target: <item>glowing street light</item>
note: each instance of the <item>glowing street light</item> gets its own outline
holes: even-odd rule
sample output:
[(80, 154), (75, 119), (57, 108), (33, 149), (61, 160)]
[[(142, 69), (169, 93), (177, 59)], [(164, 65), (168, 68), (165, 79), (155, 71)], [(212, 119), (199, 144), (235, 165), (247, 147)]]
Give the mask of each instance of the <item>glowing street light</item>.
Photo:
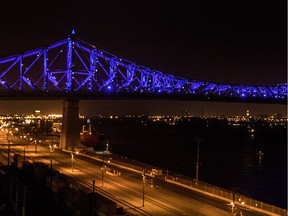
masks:
[[(27, 151), (28, 149), (29, 143), (27, 139)], [(29, 140), (31, 143), (33, 139), (31, 138), (29, 138)]]

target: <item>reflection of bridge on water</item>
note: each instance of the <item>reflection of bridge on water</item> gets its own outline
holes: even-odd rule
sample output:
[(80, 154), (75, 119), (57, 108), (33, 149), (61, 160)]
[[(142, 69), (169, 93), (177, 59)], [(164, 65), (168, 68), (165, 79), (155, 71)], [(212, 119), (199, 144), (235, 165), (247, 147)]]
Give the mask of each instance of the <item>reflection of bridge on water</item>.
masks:
[(63, 124), (61, 140), (62, 148), (66, 148), (66, 144), (73, 146), (80, 143), (79, 132), (79, 99), (113, 99), (117, 98), (128, 99), (166, 99), (189, 100), (221, 101), (242, 102), (256, 102), (265, 103), (286, 104), (287, 100), (287, 83), (268, 86), (255, 86), (222, 84), (204, 81), (200, 81), (161, 72), (132, 62), (100, 49), (79, 39), (72, 33), (69, 37), (49, 45), (32, 50), (19, 54), (0, 59), (0, 99), (37, 99), (41, 100), (56, 99), (64, 100), (63, 107)]

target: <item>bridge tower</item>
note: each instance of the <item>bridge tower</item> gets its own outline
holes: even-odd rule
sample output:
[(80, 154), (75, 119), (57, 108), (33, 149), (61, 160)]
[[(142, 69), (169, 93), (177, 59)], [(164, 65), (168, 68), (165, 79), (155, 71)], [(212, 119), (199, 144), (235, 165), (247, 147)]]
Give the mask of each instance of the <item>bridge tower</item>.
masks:
[(60, 148), (63, 149), (67, 149), (70, 147), (73, 153), (76, 146), (80, 145), (80, 130), (79, 109), (79, 100), (77, 99), (68, 99), (63, 101), (63, 106), (62, 127), (62, 131), (60, 139)]

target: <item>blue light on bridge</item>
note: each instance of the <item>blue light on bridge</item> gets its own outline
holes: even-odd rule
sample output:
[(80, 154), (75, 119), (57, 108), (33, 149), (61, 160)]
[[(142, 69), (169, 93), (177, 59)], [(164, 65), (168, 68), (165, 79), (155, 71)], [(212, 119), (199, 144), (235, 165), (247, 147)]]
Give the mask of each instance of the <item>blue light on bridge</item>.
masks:
[[(287, 98), (287, 83), (284, 83), (271, 86), (251, 86), (223, 84), (203, 81), (199, 81), (164, 73), (135, 63), (125, 59), (119, 58), (115, 55), (106, 51), (101, 50), (90, 44), (75, 37), (68, 37), (68, 38), (51, 44), (46, 47), (32, 50), (27, 52), (0, 59), (0, 93), (8, 93), (5, 95), (16, 95), (20, 92), (26, 92), (30, 95), (37, 95), (53, 93), (65, 94), (72, 92), (77, 96), (78, 92), (80, 97), (86, 93), (90, 95), (107, 92), (135, 96), (143, 95), (148, 96), (171, 95), (172, 97), (181, 96), (196, 98), (212, 99), (217, 98), (217, 100), (225, 99), (237, 101), (240, 97), (242, 101), (253, 99), (251, 101), (260, 99), (263, 101), (272, 100), (283, 104)], [(75, 29), (70, 32), (75, 36)]]

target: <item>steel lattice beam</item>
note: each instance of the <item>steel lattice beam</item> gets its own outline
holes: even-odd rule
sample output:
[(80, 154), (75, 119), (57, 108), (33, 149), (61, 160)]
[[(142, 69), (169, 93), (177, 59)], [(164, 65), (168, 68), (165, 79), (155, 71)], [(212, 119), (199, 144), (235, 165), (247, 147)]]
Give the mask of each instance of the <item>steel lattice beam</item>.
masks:
[(99, 49), (94, 46), (71, 35), (65, 39), (43, 47), (20, 54), (0, 59), (0, 98), (30, 96), (28, 97), (40, 99), (44, 94), (46, 99), (55, 96), (65, 97), (72, 96), (82, 98), (90, 97), (93, 98), (109, 96), (139, 98), (143, 97), (156, 98), (163, 97), (168, 99), (173, 98), (196, 100), (210, 100), (212, 99), (221, 101), (225, 100), (234, 101), (253, 102), (257, 101), (264, 102), (271, 101), (274, 103), (287, 103), (287, 83), (270, 86), (253, 86), (222, 84), (203, 81), (193, 80), (186, 77), (181, 77), (155, 70), (118, 57), (112, 53)]

